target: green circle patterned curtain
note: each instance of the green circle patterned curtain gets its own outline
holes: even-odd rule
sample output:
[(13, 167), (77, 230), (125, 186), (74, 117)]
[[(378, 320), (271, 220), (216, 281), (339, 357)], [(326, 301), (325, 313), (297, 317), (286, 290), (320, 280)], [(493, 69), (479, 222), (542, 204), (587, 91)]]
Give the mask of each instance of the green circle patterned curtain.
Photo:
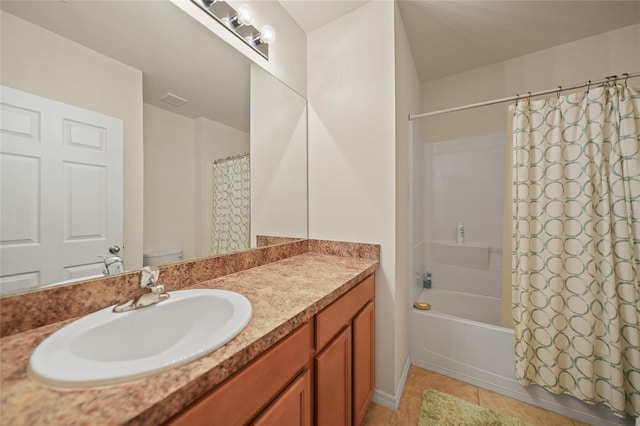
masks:
[(590, 91), (536, 101), (523, 100), (515, 107), (513, 117), (513, 172), (512, 295), (515, 338), (516, 375), (522, 385), (537, 384), (554, 393), (569, 394), (589, 403), (604, 403), (619, 417), (640, 415), (640, 290), (638, 280), (640, 261), (640, 96), (633, 89), (620, 85), (607, 85)]
[(250, 162), (249, 155), (231, 158), (215, 162), (213, 166), (213, 192), (211, 242), (211, 254), (221, 254), (249, 248), (250, 232)]

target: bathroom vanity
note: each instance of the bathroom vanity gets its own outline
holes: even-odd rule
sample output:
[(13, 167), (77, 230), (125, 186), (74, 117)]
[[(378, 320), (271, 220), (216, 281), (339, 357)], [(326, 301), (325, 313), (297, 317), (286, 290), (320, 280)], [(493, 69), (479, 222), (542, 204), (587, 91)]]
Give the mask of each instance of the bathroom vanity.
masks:
[(374, 388), (374, 275), (370, 275), (352, 289), (301, 326), (275, 346), (175, 418), (170, 424), (178, 426), (210, 425), (212, 418), (224, 425), (245, 424), (252, 421), (260, 425), (281, 425), (285, 424), (308, 425), (315, 424), (332, 426), (360, 424), (372, 397)]
[[(176, 425), (219, 424), (309, 424), (346, 425), (360, 423), (372, 397), (374, 386), (374, 359), (375, 271), (379, 264), (379, 246), (374, 245), (305, 240), (177, 264), (161, 268), (160, 277), (170, 291), (187, 288), (217, 288), (235, 291), (248, 297), (253, 307), (253, 316), (247, 327), (235, 338), (219, 349), (199, 359), (154, 375), (111, 386), (70, 391), (47, 388), (30, 378), (27, 371), (30, 354), (43, 339), (74, 319), (65, 317), (65, 304), (93, 295), (105, 302), (103, 290), (113, 287), (127, 289), (130, 283), (126, 275), (102, 280), (121, 280), (108, 284), (96, 280), (76, 287), (60, 288), (1, 299), (3, 336), (0, 342), (1, 360), (0, 384), (2, 391), (0, 406), (0, 424), (172, 424)], [(13, 321), (10, 314), (22, 309), (47, 318)], [(120, 293), (119, 300), (130, 296)]]

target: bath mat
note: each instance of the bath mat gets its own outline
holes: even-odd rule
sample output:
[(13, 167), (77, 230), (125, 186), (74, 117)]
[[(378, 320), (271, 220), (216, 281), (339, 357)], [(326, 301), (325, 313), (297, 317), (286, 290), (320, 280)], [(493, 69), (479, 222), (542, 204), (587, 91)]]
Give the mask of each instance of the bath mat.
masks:
[(431, 389), (427, 389), (423, 393), (418, 426), (532, 426), (527, 423), (498, 413), (492, 410), (475, 405), (453, 396), (441, 393)]

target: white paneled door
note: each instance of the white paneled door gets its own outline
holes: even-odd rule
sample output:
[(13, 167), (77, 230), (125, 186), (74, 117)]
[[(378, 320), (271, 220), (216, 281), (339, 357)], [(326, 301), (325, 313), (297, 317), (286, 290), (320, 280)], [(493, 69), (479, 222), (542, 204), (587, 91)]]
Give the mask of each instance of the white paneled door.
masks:
[(1, 94), (0, 132), (0, 292), (4, 293), (102, 273), (102, 262), (99, 256), (108, 254), (108, 248), (113, 245), (122, 246), (123, 196), (123, 122), (118, 119), (6, 87), (0, 87)]

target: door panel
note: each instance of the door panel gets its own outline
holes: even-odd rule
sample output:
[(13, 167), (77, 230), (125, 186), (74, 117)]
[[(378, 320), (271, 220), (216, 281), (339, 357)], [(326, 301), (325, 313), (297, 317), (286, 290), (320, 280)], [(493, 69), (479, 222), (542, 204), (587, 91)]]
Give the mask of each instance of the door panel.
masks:
[(22, 155), (15, 155), (0, 153), (0, 179), (2, 194), (0, 225), (3, 230), (0, 243), (4, 246), (31, 245), (40, 243), (39, 227), (40, 219), (40, 160), (34, 157)]
[(105, 167), (65, 162), (64, 167), (65, 178), (64, 183), (64, 242), (67, 243), (79, 240), (106, 239), (106, 216), (105, 212), (106, 192), (106, 172)]
[(101, 127), (66, 119), (63, 120), (64, 130), (64, 144), (68, 146), (73, 146), (79, 148), (91, 149), (99, 151), (105, 151), (107, 131)]
[(40, 113), (35, 111), (13, 105), (2, 103), (0, 119), (0, 127), (4, 135), (7, 135), (7, 140), (23, 141), (40, 142)]
[(123, 169), (123, 122), (118, 119), (6, 87), (1, 87), (2, 113), (0, 128), (0, 155), (2, 171), (0, 185), (0, 201), (2, 217), (0, 223), (0, 293), (8, 292), (101, 273), (99, 256), (108, 254), (108, 246), (122, 245)]

